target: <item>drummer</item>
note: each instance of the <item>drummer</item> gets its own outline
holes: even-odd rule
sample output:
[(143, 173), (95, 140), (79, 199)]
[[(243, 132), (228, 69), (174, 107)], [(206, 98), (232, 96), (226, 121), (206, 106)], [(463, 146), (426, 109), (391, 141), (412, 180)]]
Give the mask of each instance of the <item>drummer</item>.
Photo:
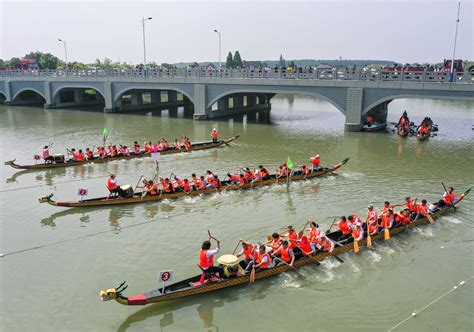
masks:
[(255, 246), (251, 243), (241, 239), (242, 247), (241, 251), (237, 254), (237, 258), (238, 257), (244, 256), (244, 258), (240, 263), (240, 264), (245, 270), (255, 257)]

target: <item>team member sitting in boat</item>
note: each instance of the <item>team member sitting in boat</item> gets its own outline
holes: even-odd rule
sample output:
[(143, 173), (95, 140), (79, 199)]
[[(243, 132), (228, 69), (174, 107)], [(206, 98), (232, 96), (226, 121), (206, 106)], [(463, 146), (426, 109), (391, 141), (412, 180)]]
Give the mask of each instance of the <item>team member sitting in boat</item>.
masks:
[(118, 185), (114, 174), (111, 174), (109, 179), (107, 181), (107, 187), (110, 193), (111, 194), (118, 193), (119, 196), (123, 196), (124, 194), (124, 193), (120, 186)]
[(262, 165), (259, 165), (259, 169), (262, 181), (266, 180), (270, 178), (270, 174), (267, 168)]
[(321, 241), (320, 241), (322, 249), (327, 252), (331, 252), (334, 250), (335, 244), (333, 241), (326, 236), (324, 235), (323, 235), (320, 237)]
[(240, 263), (241, 267), (245, 270), (247, 270), (250, 263), (251, 263), (255, 256), (255, 249), (253, 244), (242, 239), (241, 238), (242, 247), (241, 251), (235, 256), (239, 257), (244, 256), (244, 258)]
[(417, 209), (417, 213), (415, 219), (414, 217), (414, 221), (427, 216), (428, 212), (428, 207), (427, 202), (424, 198), (421, 202), (421, 204), (418, 204)]
[(453, 187), (448, 187), (447, 189), (447, 193), (446, 190), (443, 194), (443, 198), (438, 202), (438, 206), (441, 207), (443, 207), (447, 205), (450, 206), (456, 203), (457, 201), (455, 197), (454, 191)]
[(342, 234), (338, 239), (338, 241), (347, 241), (348, 238), (349, 240), (352, 230), (352, 226), (351, 224), (347, 222), (347, 220), (345, 216), (342, 216), (339, 222), (339, 229), (342, 233)]
[(409, 129), (410, 122), (406, 111), (404, 111), (398, 122), (397, 127), (402, 128)]
[(88, 148), (86, 148), (85, 155), (86, 160), (90, 160), (94, 159), (93, 152), (93, 151)]
[(270, 251), (273, 253), (281, 246), (282, 242), (282, 240), (279, 234), (275, 232), (276, 233), (273, 233), (270, 240), (267, 244), (269, 245), (271, 249)]
[(186, 177), (183, 182), (183, 186), (182, 189), (184, 192), (188, 192), (192, 191), (192, 186), (188, 179)]
[(288, 227), (288, 235), (287, 235), (289, 243), (289, 247), (294, 250), (297, 251), (298, 237), (298, 235), (292, 225), (291, 225), (289, 226)]
[(218, 141), (218, 132), (216, 128), (213, 128), (211, 132), (211, 135), (213, 143), (217, 143)]
[(409, 208), (410, 213), (413, 214), (414, 214), (412, 218), (414, 218), (414, 215), (416, 215), (417, 209), (417, 203), (416, 205), (417, 198), (413, 199), (411, 199), (408, 195), (405, 199), (405, 205), (408, 210)]
[(368, 210), (367, 214), (366, 223), (369, 222), (373, 222), (377, 223), (378, 221), (378, 216), (376, 211), (374, 210), (373, 205), (368, 205)]
[(378, 233), (379, 227), (377, 222), (370, 222), (366, 225), (368, 225), (368, 234), (372, 235), (376, 235)]
[(360, 217), (355, 214), (354, 214), (347, 217), (349, 224), (353, 226), (358, 225), (362, 225), (362, 219), (361, 221)]
[(311, 172), (312, 172), (316, 171), (320, 169), (320, 157), (319, 155), (315, 155), (315, 156), (310, 158), (311, 166), (312, 164)]
[(146, 195), (156, 195), (158, 194), (158, 190), (157, 183), (153, 182), (153, 180), (147, 180), (149, 181), (144, 180), (144, 184), (145, 186), (142, 197), (143, 197)]
[(135, 155), (141, 154), (140, 153), (140, 143), (139, 145), (137, 141), (135, 141), (133, 147), (133, 151)]
[(293, 250), (289, 247), (288, 242), (287, 240), (283, 240), (281, 245), (277, 250), (273, 252), (273, 255), (276, 256), (280, 255), (280, 257), (275, 257), (273, 262), (275, 266), (278, 266), (284, 264), (283, 262), (287, 263), (290, 267), (292, 267), (295, 259), (295, 256)]
[(300, 165), (301, 170), (300, 170), (302, 175), (307, 176), (310, 172), (309, 168), (307, 167), (309, 166), (304, 165)]
[(79, 149), (79, 151), (77, 151), (75, 157), (74, 155), (74, 160), (77, 161), (84, 161), (84, 154), (82, 150), (83, 149)]
[(287, 177), (289, 173), (286, 162), (277, 168), (276, 173), (277, 173), (276, 178), (278, 178)]
[(174, 146), (176, 150), (181, 150), (181, 145), (179, 141), (177, 140), (179, 139), (175, 139)]
[(166, 193), (174, 193), (175, 191), (175, 190), (174, 186), (172, 182), (169, 178), (165, 178), (164, 181), (162, 179), (162, 183), (163, 189), (165, 192)]
[(254, 254), (255, 256), (255, 264), (252, 266), (256, 269), (256, 273), (267, 269), (273, 267), (273, 266), (270, 255), (266, 252), (266, 247), (263, 245), (261, 245), (258, 250), (259, 251)]
[(236, 173), (232, 174), (231, 173), (227, 173), (227, 175), (229, 178), (230, 183), (232, 184), (236, 184), (238, 183), (240, 178), (240, 174)]
[(223, 269), (219, 267), (214, 266), (213, 263), (214, 256), (219, 253), (220, 249), (220, 241), (216, 240), (217, 244), (217, 248), (212, 250), (211, 249), (211, 243), (209, 240), (203, 242), (200, 252), (199, 259), (199, 265), (201, 269), (202, 269), (204, 273), (216, 273), (219, 277), (223, 277)]
[(402, 211), (398, 212), (395, 214), (395, 218), (396, 226), (401, 225), (405, 225), (410, 223), (411, 222), (410, 217), (410, 212), (408, 208), (407, 208)]
[[(311, 243), (312, 243), (314, 239), (315, 239), (321, 235), (321, 232), (318, 224), (313, 221), (310, 225), (309, 239)], [(313, 251), (316, 248), (312, 246)]]
[(243, 169), (245, 173), (244, 174), (244, 178), (246, 182), (247, 183), (251, 183), (253, 181), (254, 177), (251, 170), (248, 167)]
[(379, 211), (379, 216), (382, 215), (386, 215), (390, 209), (393, 209), (394, 207), (395, 206), (391, 205), (389, 201), (385, 201), (384, 203), (384, 207)]
[(185, 136), (184, 135), (183, 144), (186, 150), (189, 150), (192, 146), (192, 144), (189, 138)]
[(244, 186), (246, 183), (245, 179), (244, 174), (240, 174), (238, 185), (240, 187)]
[(352, 233), (351, 234), (354, 241), (361, 241), (364, 237), (364, 231), (361, 225), (357, 225), (352, 229)]
[(389, 229), (393, 227), (395, 217), (394, 219), (394, 217), (393, 210), (389, 209), (387, 213), (382, 215), (381, 219), (381, 223), (382, 231), (385, 229)]
[(303, 256), (312, 256), (315, 251), (316, 250), (311, 247), (311, 242), (309, 241), (307, 236), (303, 235), (300, 240), (298, 244), (298, 246)]
[(50, 148), (48, 146), (44, 146), (43, 150), (42, 151), (42, 157), (43, 159), (45, 164), (49, 163), (53, 163), (54, 159), (55, 158), (51, 155), (50, 154)]
[(202, 189), (203, 183), (199, 177), (197, 177), (195, 173), (192, 173), (191, 178), (192, 176), (192, 184), (193, 190), (198, 190)]

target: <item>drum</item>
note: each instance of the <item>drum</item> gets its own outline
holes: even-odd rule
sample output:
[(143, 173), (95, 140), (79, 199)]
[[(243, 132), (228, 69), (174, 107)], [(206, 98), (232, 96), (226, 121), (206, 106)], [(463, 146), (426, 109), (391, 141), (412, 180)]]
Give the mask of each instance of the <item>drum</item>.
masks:
[(131, 185), (123, 185), (125, 186), (121, 186), (122, 191), (123, 189), (123, 193), (122, 197), (128, 198), (133, 197), (134, 191), (133, 193), (133, 189)]
[(53, 155), (54, 161), (54, 162), (59, 163), (63, 163), (65, 162), (65, 158), (63, 154), (55, 154)]
[(227, 278), (238, 275), (239, 272), (243, 274), (243, 272), (239, 264), (239, 259), (236, 255), (223, 255), (218, 258), (217, 261), (222, 267), (224, 271), (224, 274)]

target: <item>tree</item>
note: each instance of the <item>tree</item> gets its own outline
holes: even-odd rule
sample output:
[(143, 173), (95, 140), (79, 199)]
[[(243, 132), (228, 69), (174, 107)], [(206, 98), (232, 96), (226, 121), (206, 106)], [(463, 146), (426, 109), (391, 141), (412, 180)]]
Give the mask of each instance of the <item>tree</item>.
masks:
[(194, 62), (188, 66), (191, 68), (198, 68), (199, 66), (200, 65), (196, 62)]
[(232, 54), (233, 53), (229, 52), (226, 60), (226, 68), (234, 68), (234, 63), (233, 59)]
[(281, 53), (278, 64), (279, 67), (286, 67), (286, 62)]
[(0, 59), (0, 70), (3, 70), (7, 68), (7, 62), (2, 59)]
[(242, 68), (243, 66), (242, 60), (240, 55), (239, 51), (235, 51), (235, 52), (233, 60), (234, 68)]
[(31, 52), (27, 54), (22, 58), (27, 59), (33, 59), (37, 62), (40, 69), (48, 69), (53, 70), (57, 69), (59, 65), (63, 64), (63, 61), (61, 60), (57, 57), (50, 53), (45, 53), (38, 51), (34, 52)]

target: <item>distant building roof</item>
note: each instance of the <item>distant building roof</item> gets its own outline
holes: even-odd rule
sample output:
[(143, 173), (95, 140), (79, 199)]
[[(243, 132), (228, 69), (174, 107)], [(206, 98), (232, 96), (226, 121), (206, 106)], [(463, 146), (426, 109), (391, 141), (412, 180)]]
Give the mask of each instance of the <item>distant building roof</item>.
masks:
[(266, 66), (266, 64), (259, 61), (243, 61), (243, 67), (257, 68), (261, 67)]

